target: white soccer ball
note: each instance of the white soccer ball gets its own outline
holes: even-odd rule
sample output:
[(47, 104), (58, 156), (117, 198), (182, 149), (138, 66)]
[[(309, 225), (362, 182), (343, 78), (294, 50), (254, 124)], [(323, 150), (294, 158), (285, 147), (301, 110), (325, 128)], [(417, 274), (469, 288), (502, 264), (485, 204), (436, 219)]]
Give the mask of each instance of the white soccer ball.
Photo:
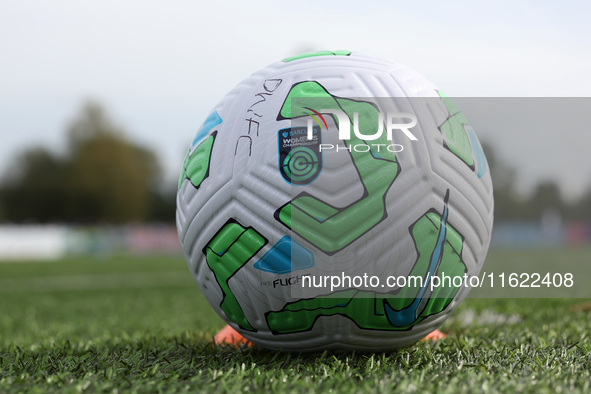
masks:
[(303, 351), (330, 349), (342, 350), (387, 351), (412, 344), (440, 326), (469, 292), (471, 277), (479, 274), (489, 246), (493, 219), (492, 183), (482, 149), (466, 118), (451, 101), (421, 75), (401, 65), (363, 54), (341, 51), (306, 54), (272, 64), (239, 84), (215, 107), (195, 136), (184, 160), (177, 198), (177, 228), (184, 253), (196, 283), (216, 311), (224, 320), (253, 343), (272, 349)]

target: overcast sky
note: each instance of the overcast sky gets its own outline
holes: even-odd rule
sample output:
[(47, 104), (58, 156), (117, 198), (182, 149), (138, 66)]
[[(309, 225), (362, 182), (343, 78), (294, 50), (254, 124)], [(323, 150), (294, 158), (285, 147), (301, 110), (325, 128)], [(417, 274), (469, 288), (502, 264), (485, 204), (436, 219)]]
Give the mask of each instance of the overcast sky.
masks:
[[(274, 61), (303, 51), (325, 49), (346, 49), (365, 52), (400, 62), (423, 73), (451, 97), (591, 97), (591, 1), (363, 1), (154, 1), (140, 0), (62, 1), (0, 0), (0, 173), (4, 173), (17, 153), (34, 144), (63, 149), (67, 124), (76, 115), (85, 100), (94, 99), (104, 104), (113, 118), (128, 131), (129, 137), (157, 150), (170, 180), (175, 179), (189, 142), (213, 106), (238, 82)], [(542, 177), (559, 177), (566, 193), (573, 196), (591, 184), (590, 136), (583, 124), (539, 135), (530, 127), (502, 133), (489, 126), (476, 131), (482, 139), (491, 143), (501, 157), (516, 166), (524, 188)]]

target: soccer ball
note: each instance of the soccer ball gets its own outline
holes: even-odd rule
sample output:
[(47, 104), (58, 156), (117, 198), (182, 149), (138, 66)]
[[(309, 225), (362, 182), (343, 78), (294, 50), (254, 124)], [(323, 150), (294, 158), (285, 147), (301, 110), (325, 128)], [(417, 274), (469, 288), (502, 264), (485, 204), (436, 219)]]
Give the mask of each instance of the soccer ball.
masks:
[(371, 56), (343, 51), (299, 55), (270, 65), (239, 84), (212, 111), (194, 137), (183, 164), (177, 194), (177, 226), (182, 249), (197, 285), (219, 315), (247, 339), (266, 348), (298, 351), (337, 350), (386, 351), (413, 344), (441, 325), (468, 293), (483, 264), (490, 241), (493, 217), (492, 183), (484, 154), (471, 126), (453, 102), (422, 76), (403, 66)]

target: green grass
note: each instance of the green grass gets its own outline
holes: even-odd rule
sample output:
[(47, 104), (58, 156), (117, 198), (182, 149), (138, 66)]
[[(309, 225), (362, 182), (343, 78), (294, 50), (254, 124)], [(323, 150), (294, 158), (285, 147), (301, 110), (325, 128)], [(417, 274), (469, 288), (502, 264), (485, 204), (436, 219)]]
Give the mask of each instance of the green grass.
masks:
[[(389, 354), (335, 354), (327, 352), (312, 354), (287, 354), (256, 348), (230, 349), (211, 345), (211, 337), (223, 324), (200, 293), (181, 257), (114, 257), (79, 258), (50, 263), (0, 263), (0, 392), (154, 392), (159, 391), (258, 392), (262, 391), (295, 392), (348, 392), (431, 391), (455, 393), (468, 392), (589, 392), (591, 388), (591, 345), (588, 307), (576, 307), (585, 300), (541, 299), (467, 299), (442, 328), (450, 336), (444, 341), (423, 343)], [(578, 260), (583, 265), (591, 261), (591, 249), (528, 252), (490, 252), (486, 267), (501, 267), (509, 261)]]

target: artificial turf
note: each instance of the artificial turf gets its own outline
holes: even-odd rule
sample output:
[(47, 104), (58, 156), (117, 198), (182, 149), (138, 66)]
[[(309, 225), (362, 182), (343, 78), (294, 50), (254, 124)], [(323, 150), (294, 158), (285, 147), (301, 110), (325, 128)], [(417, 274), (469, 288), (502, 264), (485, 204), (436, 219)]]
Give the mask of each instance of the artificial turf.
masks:
[[(451, 392), (591, 392), (591, 352), (589, 304), (583, 299), (467, 299), (443, 326), (449, 338), (436, 342), (424, 342), (388, 354), (330, 353), (295, 354), (268, 351), (257, 347), (228, 348), (211, 345), (211, 336), (224, 325), (198, 290), (181, 256), (132, 257), (128, 256), (71, 257), (55, 262), (0, 263), (0, 392), (256, 392), (265, 391), (288, 392)], [(579, 259), (582, 265), (591, 261), (591, 249), (555, 249), (543, 251), (491, 251), (486, 266), (501, 265), (509, 259)]]

